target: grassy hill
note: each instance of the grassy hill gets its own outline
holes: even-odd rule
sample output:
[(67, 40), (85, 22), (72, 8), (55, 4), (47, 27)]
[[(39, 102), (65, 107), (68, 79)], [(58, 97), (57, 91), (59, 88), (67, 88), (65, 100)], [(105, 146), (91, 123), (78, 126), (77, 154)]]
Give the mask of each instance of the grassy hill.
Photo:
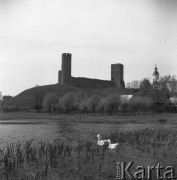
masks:
[(50, 85), (40, 86), (28, 89), (19, 94), (11, 99), (7, 101), (2, 105), (7, 106), (12, 106), (23, 107), (27, 107), (34, 108), (36, 105), (37, 104), (43, 101), (43, 97), (44, 98), (46, 94), (51, 93), (56, 93), (59, 97), (64, 95), (66, 93), (71, 91), (73, 92), (77, 92), (81, 90), (78, 88), (66, 85), (52, 84), (54, 85)]
[(79, 93), (80, 92), (84, 92), (90, 95), (95, 94), (102, 95), (100, 96), (105, 96), (112, 93), (121, 94), (129, 94), (129, 92), (127, 90), (123, 89), (119, 89), (114, 87), (106, 88), (81, 88), (69, 85), (68, 85), (52, 84), (54, 85), (49, 85), (34, 87), (26, 90), (9, 100), (4, 103), (3, 106), (21, 107), (26, 108), (35, 108), (36, 106), (37, 105), (43, 102), (43, 98), (49, 93), (55, 93), (60, 97), (69, 92)]

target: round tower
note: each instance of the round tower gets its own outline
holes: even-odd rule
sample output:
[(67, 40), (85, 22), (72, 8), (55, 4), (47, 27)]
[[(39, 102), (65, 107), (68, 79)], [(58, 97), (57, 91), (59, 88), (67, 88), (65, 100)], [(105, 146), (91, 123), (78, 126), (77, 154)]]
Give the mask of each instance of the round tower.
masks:
[(67, 84), (71, 83), (72, 78), (71, 75), (71, 56), (73, 56), (69, 53), (63, 53), (62, 56), (62, 64), (61, 79), (61, 84)]

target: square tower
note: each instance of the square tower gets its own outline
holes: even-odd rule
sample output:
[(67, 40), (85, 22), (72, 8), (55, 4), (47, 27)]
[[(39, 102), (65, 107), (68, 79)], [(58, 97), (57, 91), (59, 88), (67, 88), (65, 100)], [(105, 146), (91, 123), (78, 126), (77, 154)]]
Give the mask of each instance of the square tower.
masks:
[(125, 67), (121, 64), (119, 63), (117, 64), (111, 64), (111, 81), (114, 82), (115, 86), (119, 88), (125, 88), (124, 78), (123, 76), (124, 72), (123, 68)]

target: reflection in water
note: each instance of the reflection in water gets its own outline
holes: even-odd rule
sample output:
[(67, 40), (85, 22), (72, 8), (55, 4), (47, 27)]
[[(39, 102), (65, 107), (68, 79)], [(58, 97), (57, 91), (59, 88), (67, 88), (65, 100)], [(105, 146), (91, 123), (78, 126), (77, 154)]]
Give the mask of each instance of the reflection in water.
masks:
[(68, 142), (73, 141), (74, 144), (75, 139), (76, 141), (75, 136), (77, 133), (77, 132), (75, 128), (76, 124), (65, 122), (57, 122), (56, 125), (55, 133), (59, 136), (58, 137), (56, 137), (62, 141)]
[(56, 133), (70, 133), (74, 132), (73, 124), (66, 122), (59, 122), (61, 123), (57, 123), (57, 129)]

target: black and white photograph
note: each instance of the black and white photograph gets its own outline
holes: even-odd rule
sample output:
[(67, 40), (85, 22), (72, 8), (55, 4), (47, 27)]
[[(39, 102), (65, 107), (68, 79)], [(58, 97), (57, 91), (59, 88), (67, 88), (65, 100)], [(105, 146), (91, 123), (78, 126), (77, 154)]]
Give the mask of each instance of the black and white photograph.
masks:
[(156, 180), (177, 179), (177, 0), (0, 0), (0, 180), (133, 180)]

